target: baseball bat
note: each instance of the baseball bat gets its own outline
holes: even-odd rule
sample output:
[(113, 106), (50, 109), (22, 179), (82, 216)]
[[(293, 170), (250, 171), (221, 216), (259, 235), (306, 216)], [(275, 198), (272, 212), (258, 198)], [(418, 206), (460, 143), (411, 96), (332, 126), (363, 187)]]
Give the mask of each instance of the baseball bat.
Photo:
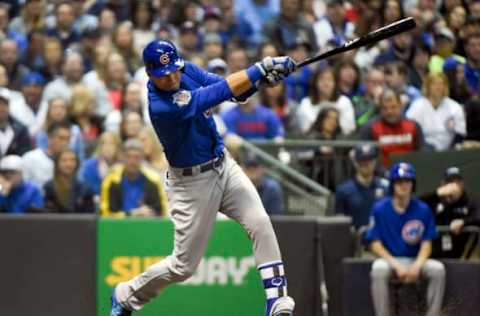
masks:
[(349, 41), (341, 46), (332, 49), (328, 51), (306, 59), (298, 64), (296, 68), (300, 68), (304, 66), (330, 57), (338, 54), (377, 42), (399, 34), (412, 29), (417, 25), (412, 17), (408, 17), (389, 24), (367, 34)]

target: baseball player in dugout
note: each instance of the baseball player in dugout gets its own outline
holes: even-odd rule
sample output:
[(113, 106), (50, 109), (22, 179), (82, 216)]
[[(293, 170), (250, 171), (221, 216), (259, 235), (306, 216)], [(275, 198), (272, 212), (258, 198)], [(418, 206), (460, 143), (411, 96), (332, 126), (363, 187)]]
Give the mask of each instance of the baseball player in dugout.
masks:
[(429, 258), (432, 250), (432, 241), (437, 235), (434, 216), (429, 207), (414, 195), (416, 179), (416, 174), (413, 165), (406, 163), (397, 163), (390, 168), (390, 175), (391, 195), (378, 201), (372, 206), (370, 227), (365, 238), (371, 243), (371, 251), (380, 258), (374, 261), (371, 272), (371, 289), (375, 312), (377, 316), (390, 316), (389, 290), (389, 283), (392, 278), (404, 283), (410, 283), (417, 282), (421, 276), (428, 280), (427, 297), (427, 311), (426, 316), (436, 316), (441, 315), (441, 307), (443, 299), (445, 284), (445, 269), (442, 263)]
[(245, 229), (253, 243), (254, 257), (266, 291), (266, 316), (292, 316), (295, 302), (287, 293), (287, 280), (275, 232), (254, 186), (225, 148), (212, 117), (212, 108), (224, 101), (231, 99), (242, 102), (257, 91), (258, 85), (262, 82), (274, 85), (297, 69), (295, 61), (289, 57), (267, 57), (246, 69), (231, 74), (224, 78), (205, 71), (180, 57), (175, 46), (167, 40), (157, 40), (148, 44), (143, 52), (143, 59), (149, 79), (148, 85), (149, 113), (154, 128), (164, 148), (170, 166), (167, 176), (171, 216), (175, 226), (174, 247), (172, 254), (165, 259), (147, 268), (145, 272), (130, 280), (117, 285), (112, 294), (112, 305), (110, 316), (126, 316), (140, 309), (170, 284), (186, 280), (194, 273), (204, 253), (218, 211), (237, 221)]

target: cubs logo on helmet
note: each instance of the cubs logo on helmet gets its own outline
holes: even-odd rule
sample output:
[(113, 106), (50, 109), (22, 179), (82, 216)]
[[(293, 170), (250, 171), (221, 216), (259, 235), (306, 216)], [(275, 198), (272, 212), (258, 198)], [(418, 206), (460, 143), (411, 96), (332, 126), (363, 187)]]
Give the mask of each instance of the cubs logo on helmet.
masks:
[(424, 223), (419, 220), (411, 220), (406, 222), (402, 228), (402, 237), (405, 242), (411, 245), (414, 245), (419, 243), (423, 235), (425, 228)]
[(146, 67), (147, 73), (156, 77), (160, 77), (165, 76), (180, 69), (184, 66), (184, 60), (180, 57), (174, 44), (167, 40), (156, 40), (149, 43), (145, 48), (143, 52), (143, 60)]

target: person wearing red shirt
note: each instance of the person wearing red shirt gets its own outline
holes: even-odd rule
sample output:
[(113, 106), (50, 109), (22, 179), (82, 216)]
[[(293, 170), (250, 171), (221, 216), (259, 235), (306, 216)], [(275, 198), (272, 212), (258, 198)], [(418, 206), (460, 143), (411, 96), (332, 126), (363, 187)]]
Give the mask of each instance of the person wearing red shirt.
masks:
[(360, 137), (361, 139), (378, 141), (381, 155), (381, 162), (384, 167), (389, 167), (391, 163), (390, 155), (393, 153), (405, 153), (423, 149), (425, 144), (424, 137), (421, 127), (414, 121), (403, 117), (402, 112), (402, 106), (400, 97), (393, 89), (386, 89), (380, 97), (379, 104), (379, 108), (380, 116), (366, 124), (360, 131)]

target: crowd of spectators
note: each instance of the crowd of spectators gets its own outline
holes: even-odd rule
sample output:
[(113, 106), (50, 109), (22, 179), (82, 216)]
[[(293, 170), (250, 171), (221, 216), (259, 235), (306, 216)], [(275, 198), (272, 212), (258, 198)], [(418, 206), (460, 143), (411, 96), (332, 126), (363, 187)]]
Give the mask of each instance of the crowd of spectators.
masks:
[[(149, 41), (160, 38), (169, 39), (177, 45), (183, 58), (221, 75), (235, 72), (266, 56), (289, 55), (298, 61), (372, 31), (380, 26), (408, 16), (415, 17), (416, 30), (302, 68), (274, 87), (260, 86), (258, 95), (243, 104), (225, 102), (215, 109), (214, 117), (222, 137), (283, 141), (286, 137), (322, 140), (351, 139), (379, 141), (379, 168), (387, 169), (391, 163), (390, 154), (423, 150), (440, 151), (476, 146), (480, 138), (480, 0), (389, 0), (385, 1), (303, 0), (202, 0), (195, 1), (91, 0), (83, 1), (25, 0), (0, 2), (0, 158), (7, 167), (0, 175), (2, 188), (1, 210), (13, 212), (96, 212), (106, 215), (163, 215), (167, 213), (164, 178), (168, 164), (149, 122), (146, 85), (148, 79), (141, 61), (142, 50)], [(370, 154), (356, 151), (356, 182), (377, 182), (368, 174)], [(324, 145), (313, 153), (306, 165), (331, 161), (335, 149)], [(327, 164), (310, 177), (335, 191), (336, 185), (327, 174), (331, 167)], [(13, 193), (20, 182), (31, 195), (31, 204), (19, 204)], [(264, 175), (254, 163), (248, 163), (252, 174)], [(342, 187), (340, 196), (353, 189), (351, 185)], [(11, 180), (10, 173), (20, 173)], [(274, 214), (282, 203), (276, 203)], [(341, 204), (347, 212), (348, 204)]]

